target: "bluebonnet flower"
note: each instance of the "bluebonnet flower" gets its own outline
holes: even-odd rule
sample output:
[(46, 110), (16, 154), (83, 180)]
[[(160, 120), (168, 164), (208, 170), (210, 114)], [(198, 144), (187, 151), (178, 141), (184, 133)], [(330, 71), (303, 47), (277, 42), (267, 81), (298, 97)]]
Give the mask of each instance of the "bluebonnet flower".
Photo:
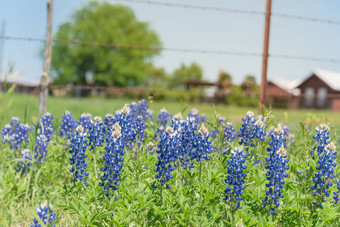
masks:
[(91, 127), (92, 123), (92, 115), (88, 113), (84, 113), (80, 115), (78, 125), (81, 125), (83, 128), (84, 132), (87, 132), (90, 127)]
[(2, 136), (2, 142), (4, 143), (9, 142), (9, 141), (17, 128), (18, 126), (19, 128), (20, 120), (20, 119), (16, 117), (12, 117), (11, 121), (10, 123), (5, 125), (1, 132)]
[[(288, 138), (290, 134), (290, 130), (287, 125), (284, 125), (280, 123), (279, 125), (280, 125), (283, 131), (283, 136), (287, 138)], [(269, 136), (273, 133), (274, 129), (274, 127), (271, 127), (269, 131), (267, 132), (267, 136)]]
[(40, 122), (38, 126), (38, 135), (40, 134), (44, 134), (48, 140), (49, 141), (51, 140), (51, 136), (53, 132), (53, 116), (49, 113), (45, 113), (40, 120)]
[[(113, 195), (111, 191), (112, 190), (114, 191), (118, 189), (119, 184), (119, 177), (121, 174), (120, 170), (122, 169), (123, 165), (124, 157), (123, 159), (124, 153), (124, 144), (123, 137), (121, 131), (122, 129), (117, 122), (112, 128), (110, 137), (106, 138), (107, 145), (105, 148), (106, 152), (103, 158), (104, 160), (104, 167), (100, 169), (103, 173), (103, 176), (100, 177), (101, 181), (99, 185), (103, 187), (103, 191), (106, 191), (105, 195), (109, 197)], [(119, 198), (115, 197), (115, 200)]]
[[(159, 179), (161, 186), (166, 185), (166, 181), (167, 182), (173, 178), (173, 176), (171, 173), (175, 168), (174, 164), (173, 164), (176, 160), (176, 152), (178, 144), (178, 132), (176, 131), (171, 127), (167, 127), (167, 128), (164, 133), (160, 135), (160, 142), (159, 142), (157, 151), (156, 151), (158, 155), (158, 162), (154, 165), (156, 165), (156, 169), (155, 167), (154, 170), (157, 174), (155, 176), (156, 179)], [(166, 186), (169, 187), (169, 185)]]
[(268, 205), (270, 208), (270, 213), (273, 214), (275, 213), (275, 209), (280, 205), (279, 199), (284, 197), (281, 190), (284, 188), (285, 181), (283, 180), (289, 175), (284, 172), (290, 168), (287, 164), (289, 160), (285, 157), (287, 156), (284, 143), (287, 139), (283, 137), (283, 131), (280, 125), (274, 131), (271, 135), (271, 141), (269, 142), (270, 148), (267, 149), (269, 153), (269, 158), (266, 158), (266, 167), (267, 171), (266, 175), (269, 182), (265, 184), (268, 189), (266, 192), (266, 197), (262, 200), (263, 204), (260, 206), (264, 207)]
[(72, 158), (70, 158), (70, 164), (73, 168), (69, 171), (74, 174), (72, 175), (74, 176), (73, 180), (76, 182), (78, 181), (76, 180), (83, 181), (86, 186), (88, 186), (87, 180), (85, 180), (85, 176), (86, 176), (90, 175), (86, 171), (87, 165), (85, 160), (88, 156), (85, 154), (87, 147), (87, 145), (86, 134), (82, 125), (79, 125), (76, 129), (75, 133), (72, 134), (72, 136), (69, 153), (72, 154)]
[[(55, 227), (55, 225), (52, 225), (53, 223), (56, 219), (56, 213), (53, 212), (53, 206), (52, 204), (48, 204), (46, 200), (43, 204), (41, 204), (37, 209), (36, 207), (36, 211), (41, 221), (46, 225), (43, 226), (50, 226)], [(43, 227), (35, 217), (33, 221), (35, 225), (31, 225), (31, 227)]]
[(110, 114), (106, 114), (104, 120), (105, 130), (107, 134), (107, 136), (110, 136), (112, 126), (116, 123), (115, 122), (114, 115)]
[[(218, 134), (222, 133), (221, 132), (220, 129), (211, 129), (210, 133), (210, 137), (213, 139), (216, 139)], [(221, 116), (222, 115), (217, 114), (216, 117), (217, 125), (223, 125), (225, 123), (226, 119)]]
[[(129, 148), (132, 149), (133, 145), (133, 143), (137, 141), (137, 137), (138, 135), (139, 139), (144, 138), (145, 134), (144, 135), (145, 124), (144, 120), (142, 120), (139, 116), (135, 121), (132, 116), (131, 111), (128, 105), (125, 105), (121, 110), (117, 111), (116, 112), (114, 116), (114, 122), (119, 124), (121, 128), (121, 132), (123, 137), (124, 145), (124, 146)], [(112, 134), (111, 128), (107, 131), (111, 134)]]
[(89, 148), (93, 151), (95, 147), (100, 147), (103, 142), (104, 142), (104, 138), (106, 133), (105, 130), (105, 126), (103, 126), (102, 118), (97, 116), (95, 118), (94, 116), (94, 121), (91, 125), (89, 129), (88, 134), (89, 144), (91, 147)]
[(140, 147), (142, 142), (146, 141), (145, 140), (146, 133), (145, 135), (146, 124), (145, 120), (140, 116), (134, 121), (134, 130), (136, 131), (136, 135), (139, 140), (138, 145), (138, 147)]
[[(115, 123), (117, 123), (120, 125), (121, 129), (121, 131), (124, 143), (124, 146), (131, 148), (132, 148), (132, 143), (135, 142), (136, 142), (136, 134), (135, 130), (133, 130), (134, 123), (133, 122), (133, 118), (131, 112), (131, 111), (128, 105), (125, 105), (121, 110), (117, 111), (116, 112), (114, 116)], [(112, 131), (110, 131), (110, 134), (112, 134)]]
[(199, 123), (205, 123), (206, 121), (206, 115), (205, 114), (201, 114), (199, 118)]
[(28, 143), (29, 141), (28, 134), (30, 130), (33, 130), (26, 124), (20, 124), (20, 119), (15, 117), (12, 117), (11, 122), (5, 126), (1, 133), (2, 135), (2, 142), (10, 144), (10, 149), (14, 150), (18, 150), (26, 147), (24, 143)]
[(140, 100), (137, 105), (137, 103), (133, 102), (130, 104), (129, 105), (130, 111), (133, 119), (135, 119), (139, 116), (145, 121), (152, 120), (152, 111), (148, 109), (149, 106), (146, 100), (142, 99), (144, 100)]
[(336, 184), (337, 188), (337, 191), (332, 193), (334, 193), (333, 199), (334, 197), (335, 203), (336, 205), (340, 199), (339, 197), (340, 191), (340, 181), (337, 181), (337, 186)]
[(224, 126), (223, 128), (224, 136), (224, 146), (225, 146), (224, 150), (223, 155), (227, 154), (230, 149), (230, 146), (227, 144), (230, 143), (235, 139), (235, 130), (232, 123), (231, 122), (227, 122)]
[(194, 121), (194, 122), (198, 124), (200, 119), (199, 116), (199, 110), (198, 110), (195, 108), (193, 108), (193, 110), (192, 108), (188, 114), (188, 118), (192, 118)]
[(195, 158), (195, 153), (194, 149), (196, 148), (197, 135), (196, 131), (198, 127), (193, 118), (188, 118), (185, 122), (182, 118), (182, 116), (180, 113), (173, 116), (172, 122), (171, 124), (176, 133), (176, 137), (173, 142), (176, 145), (177, 149), (174, 149), (175, 153), (174, 152), (175, 159), (178, 159), (182, 167), (185, 168), (188, 166), (189, 168), (193, 168), (194, 166), (192, 160), (196, 159)]
[(194, 166), (192, 161), (195, 160), (198, 162), (202, 161), (202, 159), (210, 160), (210, 157), (207, 155), (212, 152), (211, 143), (213, 141), (209, 141), (209, 132), (204, 125), (203, 123), (197, 133), (195, 133), (194, 144), (192, 148), (188, 150), (188, 155), (191, 159), (191, 163), (189, 163), (189, 168), (195, 167)]
[(138, 116), (139, 116), (140, 109), (139, 105), (135, 102), (133, 102), (128, 105), (128, 106), (130, 110), (132, 117), (134, 118)]
[(20, 153), (22, 153), (22, 157), (21, 155), (22, 160), (19, 160), (18, 163), (18, 167), (16, 169), (17, 172), (21, 172), (21, 176), (29, 172), (30, 170), (30, 168), (29, 167), (33, 164), (31, 163), (32, 157), (29, 149), (25, 149)]
[(46, 160), (47, 152), (47, 147), (49, 143), (49, 141), (47, 137), (43, 134), (38, 134), (36, 138), (35, 150), (34, 159), (38, 159), (37, 162), (41, 164)]
[(74, 131), (76, 127), (76, 122), (73, 117), (72, 113), (68, 111), (65, 111), (64, 115), (62, 117), (62, 122), (60, 124), (61, 128), (60, 132), (60, 136), (62, 136), (68, 139), (71, 139), (71, 136)]
[(249, 151), (249, 147), (254, 147), (255, 145), (254, 140), (255, 138), (261, 141), (264, 141), (265, 137), (264, 136), (266, 135), (264, 131), (264, 124), (263, 120), (261, 116), (259, 116), (257, 120), (254, 117), (254, 113), (248, 110), (246, 118), (242, 118), (243, 123), (241, 127), (239, 132), (239, 136), (242, 140), (238, 143), (241, 145), (248, 146), (250, 146), (246, 148), (246, 151)]
[(144, 121), (151, 120), (152, 120), (153, 116), (152, 118), (152, 111), (148, 109), (149, 107), (149, 106), (146, 100), (144, 99), (143, 99), (139, 101), (139, 116), (141, 116)]
[(316, 164), (316, 168), (317, 172), (314, 176), (313, 180), (314, 184), (311, 188), (315, 193), (319, 194), (323, 194), (327, 197), (331, 196), (330, 195), (328, 191), (329, 187), (333, 185), (333, 184), (330, 180), (334, 178), (334, 170), (336, 167), (336, 161), (335, 161), (337, 153), (336, 148), (336, 147), (332, 142), (325, 146), (323, 152), (322, 150), (318, 150), (318, 158)]
[(243, 151), (242, 147), (238, 147), (233, 150), (231, 150), (231, 156), (228, 162), (227, 172), (228, 176), (224, 183), (228, 183), (225, 191), (226, 197), (225, 195), (224, 201), (229, 204), (235, 208), (241, 209), (240, 202), (242, 199), (243, 190), (246, 188), (243, 186), (244, 182), (244, 178), (247, 174), (243, 171), (248, 167), (244, 164), (247, 156)]
[(326, 146), (330, 143), (329, 139), (329, 135), (330, 133), (329, 128), (327, 124), (320, 124), (320, 127), (316, 127), (316, 130), (317, 134), (313, 136), (314, 141), (315, 139), (313, 151), (310, 152), (313, 158), (314, 161), (315, 159), (315, 150), (318, 157), (324, 150)]
[(157, 123), (159, 123), (159, 126), (157, 127), (157, 131), (155, 135), (155, 137), (159, 136), (161, 134), (165, 131), (166, 128), (170, 118), (170, 114), (168, 112), (165, 108), (162, 108), (160, 111), (159, 115), (158, 116)]

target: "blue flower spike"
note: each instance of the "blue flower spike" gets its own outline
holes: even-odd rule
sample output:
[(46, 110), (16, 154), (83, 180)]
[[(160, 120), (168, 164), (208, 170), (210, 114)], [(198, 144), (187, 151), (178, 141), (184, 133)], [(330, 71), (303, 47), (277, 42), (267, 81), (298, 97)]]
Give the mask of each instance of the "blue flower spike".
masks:
[(62, 117), (62, 122), (60, 124), (61, 128), (60, 132), (60, 136), (62, 136), (68, 139), (69, 141), (71, 138), (72, 134), (74, 131), (76, 127), (76, 122), (73, 117), (72, 113), (68, 111), (65, 111), (64, 115)]
[[(38, 213), (39, 218), (44, 224), (44, 226), (50, 226), (55, 227), (55, 225), (53, 225), (53, 223), (56, 219), (56, 213), (53, 212), (53, 205), (48, 203), (46, 200), (45, 202), (38, 207), (36, 209), (37, 215)], [(31, 225), (31, 227), (44, 227), (40, 223), (35, 217), (33, 221), (35, 225)]]
[(30, 168), (28, 168), (32, 165), (31, 163), (32, 157), (29, 149), (25, 149), (20, 153), (22, 153), (22, 157), (21, 155), (22, 160), (19, 160), (18, 163), (18, 167), (16, 169), (17, 172), (21, 172), (21, 176), (28, 173), (30, 170)]
[(280, 124), (273, 132), (271, 135), (271, 141), (269, 142), (270, 148), (268, 148), (269, 158), (266, 158), (266, 164), (265, 168), (267, 169), (266, 177), (267, 176), (268, 183), (266, 183), (267, 190), (266, 193), (266, 197), (262, 200), (263, 204), (261, 204), (262, 207), (269, 206), (270, 214), (275, 214), (275, 210), (280, 204), (279, 200), (285, 196), (282, 194), (282, 190), (284, 187), (285, 182), (284, 178), (288, 177), (288, 174), (284, 172), (289, 169), (288, 163), (289, 159), (287, 159), (287, 153), (285, 149), (285, 144), (286, 138), (283, 137), (284, 132)]
[(76, 129), (76, 131), (72, 136), (69, 153), (73, 155), (70, 159), (70, 164), (72, 167), (70, 171), (73, 175), (73, 181), (77, 182), (79, 179), (79, 181), (83, 181), (86, 186), (88, 186), (87, 179), (85, 181), (85, 179), (89, 174), (90, 173), (86, 172), (87, 166), (85, 159), (86, 161), (87, 155), (85, 154), (88, 144), (87, 146), (86, 134), (82, 125), (79, 125)]
[(246, 173), (243, 171), (248, 167), (243, 163), (245, 163), (247, 155), (248, 154), (245, 154), (242, 147), (237, 147), (233, 150), (231, 150), (231, 155), (230, 159), (226, 162), (228, 162), (227, 173), (227, 180), (226, 178), (225, 182), (227, 185), (225, 192), (226, 196), (225, 195), (224, 201), (231, 206), (233, 211), (235, 211), (235, 209), (241, 209), (243, 208), (239, 205), (242, 200), (243, 189), (244, 191), (245, 187), (243, 186), (244, 182), (244, 177), (246, 177)]
[[(104, 160), (104, 167), (100, 169), (103, 173), (103, 176), (100, 177), (101, 181), (98, 185), (102, 186), (106, 196), (110, 198), (113, 196), (113, 192), (117, 190), (120, 184), (120, 180), (119, 176), (121, 175), (121, 170), (123, 166), (124, 157), (124, 138), (122, 134), (122, 129), (119, 123), (115, 123), (112, 127), (111, 132), (111, 136), (106, 139), (107, 145), (105, 148), (106, 152), (103, 158)], [(116, 196), (114, 200), (119, 199)]]

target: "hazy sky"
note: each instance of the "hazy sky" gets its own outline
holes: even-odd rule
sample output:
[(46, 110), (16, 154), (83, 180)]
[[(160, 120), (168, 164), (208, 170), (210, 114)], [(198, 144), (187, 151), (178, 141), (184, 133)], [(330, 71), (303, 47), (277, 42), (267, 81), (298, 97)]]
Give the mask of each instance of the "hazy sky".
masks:
[[(203, 10), (173, 8), (162, 6), (121, 1), (109, 0), (114, 4), (119, 2), (132, 8), (135, 12), (138, 19), (149, 22), (152, 28), (157, 31), (165, 47), (218, 50), (241, 52), (262, 53), (264, 26), (264, 15), (253, 15)], [(281, 18), (272, 16), (269, 51), (273, 54), (285, 54), (321, 58), (340, 59), (340, 25), (328, 24)], [(231, 74), (236, 83), (240, 83), (247, 74), (255, 75), (260, 82), (262, 58), (257, 56), (235, 56), (210, 54), (187, 53), (167, 51), (163, 51), (161, 55), (155, 58), (155, 65), (164, 67), (168, 72), (172, 72), (181, 62), (190, 63), (194, 61), (198, 63), (203, 67), (205, 80), (215, 81), (218, 75), (219, 70), (223, 69)], [(45, 38), (46, 22), (46, 0), (0, 0), (0, 20), (6, 20), (6, 36)], [(27, 82), (37, 82), (42, 72), (42, 60), (39, 56), (39, 51), (43, 45), (42, 43), (5, 40), (3, 65), (7, 66), (9, 62), (13, 62), (16, 70), (20, 72), (20, 80)], [(340, 21), (340, 0), (323, 1), (319, 0), (272, 0), (272, 13), (279, 13), (321, 18)], [(340, 71), (340, 62), (332, 63), (273, 58), (269, 58), (268, 78), (278, 77), (290, 79), (302, 79), (307, 76), (316, 68), (336, 71)], [(161, 2), (166, 2), (260, 11), (265, 11), (265, 0), (155, 0)], [(67, 21), (75, 10), (85, 4), (88, 0), (54, 0), (53, 31), (57, 31), (59, 25)]]

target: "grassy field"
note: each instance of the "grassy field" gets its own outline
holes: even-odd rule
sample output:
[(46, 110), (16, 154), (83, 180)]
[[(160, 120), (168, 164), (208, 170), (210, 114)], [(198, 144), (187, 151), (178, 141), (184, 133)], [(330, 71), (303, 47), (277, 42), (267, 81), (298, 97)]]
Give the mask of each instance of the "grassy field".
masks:
[[(332, 196), (326, 198), (323, 193), (316, 194), (310, 190), (314, 184), (312, 176), (323, 166), (339, 163), (339, 156), (334, 155), (331, 159), (312, 155), (313, 144), (320, 144), (314, 139), (316, 123), (330, 122), (330, 137), (327, 142), (338, 142), (338, 114), (327, 111), (293, 110), (273, 109), (272, 114), (275, 120), (287, 124), (293, 129), (301, 120), (309, 125), (291, 131), (295, 139), (289, 140), (290, 136), (283, 137), (282, 129), (269, 119), (266, 123), (266, 133), (272, 127), (282, 130), (280, 136), (264, 136), (262, 139), (253, 127), (242, 129), (250, 133), (257, 133), (252, 142), (254, 146), (243, 144), (241, 138), (236, 137), (233, 141), (226, 143), (224, 138), (218, 133), (215, 139), (211, 138), (211, 144), (198, 138), (204, 138), (199, 131), (204, 132), (204, 127), (196, 125), (199, 130), (194, 130), (190, 127), (175, 127), (178, 131), (172, 135), (157, 137), (157, 122), (147, 122), (144, 140), (137, 139), (132, 148), (125, 142), (108, 137), (106, 133), (100, 137), (107, 141), (92, 150), (83, 139), (88, 135), (72, 135), (79, 139), (70, 141), (75, 144), (82, 137), (82, 146), (85, 146), (88, 186), (79, 181), (75, 182), (70, 160), (75, 151), (66, 139), (59, 136), (60, 117), (67, 110), (71, 111), (76, 119), (84, 112), (102, 116), (108, 113), (113, 113), (125, 104), (138, 100), (93, 98), (83, 99), (70, 98), (66, 99), (49, 97), (47, 110), (54, 115), (54, 129), (46, 150), (40, 149), (35, 133), (48, 133), (48, 130), (29, 131), (29, 141), (26, 145), (31, 158), (35, 154), (44, 154), (46, 159), (43, 163), (37, 162), (36, 157), (29, 159), (22, 156), (21, 150), (11, 150), (8, 143), (1, 143), (0, 151), (0, 226), (28, 226), (33, 223), (33, 218), (39, 219), (35, 209), (45, 201), (54, 205), (53, 209), (57, 216), (56, 226), (264, 226), (340, 226), (340, 206), (336, 205)], [(248, 110), (257, 111), (253, 108), (244, 108), (220, 105), (190, 103), (150, 102), (150, 107), (154, 112), (155, 121), (160, 109), (164, 107), (171, 113), (183, 112), (185, 116), (193, 106), (207, 115), (208, 121), (212, 122), (216, 111), (233, 123), (237, 131), (240, 127), (242, 118)], [(16, 116), (24, 120), (26, 115), (31, 127), (35, 126), (39, 98), (16, 94), (9, 96), (0, 98), (2, 125), (10, 121), (11, 116)], [(266, 166), (271, 165), (271, 169), (277, 168), (277, 160), (267, 161), (275, 154), (269, 154), (268, 148), (280, 153), (280, 158), (285, 158), (290, 168), (285, 168), (287, 174), (284, 179), (282, 191), (284, 197), (280, 197), (280, 203), (273, 216), (269, 211), (273, 206), (272, 201), (262, 208), (267, 194), (268, 174)], [(103, 182), (104, 167), (110, 166), (106, 158), (120, 147), (125, 153), (124, 158), (117, 163), (118, 158), (108, 160), (116, 165), (124, 163), (120, 173), (118, 190), (111, 192), (119, 198), (115, 201), (106, 197), (99, 183)], [(245, 165), (241, 167), (246, 175), (241, 175), (245, 185), (241, 204), (243, 208), (239, 210), (234, 198), (224, 202), (226, 187), (234, 187), (224, 181), (233, 174), (228, 169), (242, 161)], [(165, 166), (169, 164), (165, 164), (157, 147), (162, 147), (163, 155), (171, 153), (173, 169), (169, 182), (170, 189), (161, 186), (160, 177), (156, 178), (157, 166)], [(335, 177), (326, 181), (334, 185), (327, 190), (331, 194), (340, 192), (336, 187), (340, 174), (340, 167), (331, 170)], [(246, 156), (239, 157), (233, 165), (230, 150), (240, 146)], [(121, 126), (130, 128), (121, 132), (127, 134), (136, 129), (122, 121)], [(22, 163), (31, 164), (27, 173), (21, 173)], [(193, 169), (181, 164), (188, 159), (193, 165)], [(204, 147), (208, 152), (206, 160), (200, 153)], [(203, 157), (199, 160), (190, 156), (194, 152)], [(171, 152), (169, 143), (182, 153)], [(327, 160), (326, 164), (319, 164), (318, 160)], [(314, 204), (322, 204), (324, 208), (320, 209)], [(276, 170), (275, 177), (283, 173)], [(174, 134), (179, 136), (176, 140), (172, 140)], [(157, 146), (149, 147), (149, 142)], [(216, 123), (217, 128), (224, 126)], [(221, 151), (228, 151), (225, 155)]]
[[(52, 113), (56, 120), (60, 119), (61, 116), (66, 110), (71, 111), (77, 120), (82, 113), (90, 113), (94, 116), (98, 115), (103, 117), (107, 113), (113, 113), (124, 106), (125, 103), (129, 103), (139, 100), (123, 99), (87, 98), (65, 98), (49, 97), (48, 102), (48, 112)], [(223, 116), (229, 121), (237, 123), (241, 122), (241, 118), (250, 110), (257, 113), (257, 108), (220, 105), (205, 103), (201, 104), (197, 103), (161, 102), (155, 102), (149, 101), (150, 109), (154, 110), (154, 117), (156, 118), (160, 109), (165, 108), (171, 113), (174, 114), (181, 112), (185, 115), (189, 112), (191, 108), (197, 108), (202, 113), (206, 114), (208, 121), (213, 121), (215, 115), (215, 111)], [(336, 124), (340, 123), (339, 113), (335, 113), (328, 110), (303, 110), (281, 109), (272, 109), (272, 114), (275, 120), (282, 123), (298, 124), (301, 121), (308, 123), (311, 122), (316, 124), (322, 122)], [(27, 119), (33, 121), (38, 113), (38, 97), (19, 94), (12, 94), (9, 99), (4, 101), (0, 104), (3, 110), (5, 103), (12, 103), (3, 113), (1, 125), (5, 124), (10, 121), (11, 116), (15, 116), (24, 119), (26, 106), (27, 108)]]

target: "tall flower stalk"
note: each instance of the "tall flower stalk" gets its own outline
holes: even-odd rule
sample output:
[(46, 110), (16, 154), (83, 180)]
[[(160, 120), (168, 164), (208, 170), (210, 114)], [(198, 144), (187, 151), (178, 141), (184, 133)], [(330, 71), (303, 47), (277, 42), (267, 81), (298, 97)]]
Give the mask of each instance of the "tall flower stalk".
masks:
[[(104, 167), (100, 169), (103, 173), (103, 176), (100, 177), (101, 181), (98, 185), (102, 186), (106, 196), (111, 197), (113, 196), (113, 192), (117, 190), (120, 184), (119, 180), (120, 180), (119, 176), (121, 175), (121, 170), (123, 166), (124, 157), (124, 142), (123, 137), (121, 131), (122, 129), (117, 122), (112, 128), (111, 132), (111, 136), (106, 138), (107, 145), (105, 148), (106, 152), (103, 158), (104, 160)], [(114, 200), (119, 199), (116, 196)]]
[(76, 129), (76, 131), (72, 136), (69, 153), (73, 156), (70, 159), (70, 164), (72, 167), (70, 171), (73, 175), (73, 181), (77, 182), (79, 179), (79, 181), (83, 181), (86, 186), (88, 186), (87, 179), (85, 179), (89, 174), (90, 173), (86, 172), (87, 166), (86, 161), (87, 155), (85, 154), (86, 152), (87, 147), (86, 132), (85, 134), (84, 129), (80, 124)]
[(243, 185), (244, 183), (244, 178), (247, 174), (243, 171), (248, 167), (244, 164), (247, 156), (244, 152), (242, 147), (237, 147), (233, 150), (231, 150), (231, 155), (229, 160), (227, 160), (228, 164), (227, 171), (227, 179), (224, 181), (227, 185), (225, 192), (225, 196), (224, 200), (230, 207), (233, 216), (236, 210), (242, 208), (240, 204), (242, 200), (242, 195), (245, 188)]
[(269, 206), (270, 214), (275, 214), (275, 210), (280, 204), (280, 199), (284, 197), (282, 193), (282, 188), (283, 190), (285, 182), (284, 178), (288, 177), (288, 174), (284, 172), (289, 169), (287, 155), (284, 142), (287, 140), (283, 136), (284, 132), (280, 125), (275, 129), (271, 135), (271, 141), (269, 142), (270, 148), (268, 148), (269, 158), (266, 158), (266, 164), (265, 168), (267, 169), (266, 177), (267, 176), (268, 183), (266, 183), (267, 190), (266, 193), (266, 197), (261, 201), (263, 202), (262, 207)]

